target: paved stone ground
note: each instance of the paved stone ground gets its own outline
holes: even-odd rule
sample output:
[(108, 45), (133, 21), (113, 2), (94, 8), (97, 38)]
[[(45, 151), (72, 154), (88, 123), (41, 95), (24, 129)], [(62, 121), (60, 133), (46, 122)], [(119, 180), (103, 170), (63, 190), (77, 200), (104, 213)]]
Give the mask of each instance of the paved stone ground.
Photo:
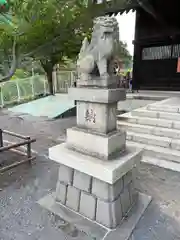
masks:
[[(75, 118), (64, 119), (53, 121), (26, 116), (17, 116), (3, 110), (0, 114), (0, 124), (1, 128), (33, 136), (37, 138), (37, 142), (32, 147), (42, 155), (38, 157), (32, 166), (24, 165), (0, 175), (0, 240), (54, 240), (72, 240), (70, 239), (86, 240), (90, 239), (85, 234), (80, 232), (69, 224), (64, 222), (63, 220), (40, 207), (37, 203), (39, 199), (54, 190), (57, 178), (58, 165), (50, 161), (42, 156), (47, 154), (48, 147), (63, 141), (65, 138), (65, 130), (75, 124)], [(138, 176), (137, 188), (142, 192), (146, 193), (153, 196), (153, 200), (145, 214), (139, 223), (134, 233), (134, 240), (176, 240), (180, 239), (180, 174), (145, 164), (141, 164)], [(8, 159), (10, 156), (8, 152), (1, 155), (1, 159)], [(12, 155), (14, 159), (20, 157)], [(8, 139), (14, 142), (14, 139)]]
[(180, 239), (180, 174), (172, 171), (163, 169), (158, 167), (146, 164), (141, 164), (139, 171), (137, 187), (140, 191), (147, 194), (152, 196), (153, 200), (142, 218), (139, 223), (134, 233), (134, 240), (176, 240)]

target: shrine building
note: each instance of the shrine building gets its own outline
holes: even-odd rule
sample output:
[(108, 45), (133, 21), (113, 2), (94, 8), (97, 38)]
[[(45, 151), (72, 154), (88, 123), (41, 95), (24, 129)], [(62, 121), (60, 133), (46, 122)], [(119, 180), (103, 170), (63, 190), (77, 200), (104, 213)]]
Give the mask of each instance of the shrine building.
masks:
[(93, 4), (95, 4), (97, 8), (101, 8), (103, 12), (102, 14), (114, 15), (126, 13), (132, 10), (137, 12), (136, 13), (135, 34), (133, 42), (134, 46), (133, 69), (133, 88), (136, 88), (144, 90), (157, 90), (180, 91), (180, 63), (178, 67), (178, 60), (180, 57), (180, 31), (179, 8), (178, 0), (171, 0), (171, 2), (163, 0), (103, 0), (94, 0)]

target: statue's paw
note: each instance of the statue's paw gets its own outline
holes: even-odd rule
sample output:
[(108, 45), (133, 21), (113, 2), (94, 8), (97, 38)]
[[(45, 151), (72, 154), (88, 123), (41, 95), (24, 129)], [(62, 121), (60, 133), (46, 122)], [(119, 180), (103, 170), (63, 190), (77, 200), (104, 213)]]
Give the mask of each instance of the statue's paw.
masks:
[(88, 56), (87, 56), (84, 58), (80, 60), (79, 60), (77, 65), (79, 69), (81, 72), (90, 73), (94, 68), (94, 60), (92, 56), (90, 55)]

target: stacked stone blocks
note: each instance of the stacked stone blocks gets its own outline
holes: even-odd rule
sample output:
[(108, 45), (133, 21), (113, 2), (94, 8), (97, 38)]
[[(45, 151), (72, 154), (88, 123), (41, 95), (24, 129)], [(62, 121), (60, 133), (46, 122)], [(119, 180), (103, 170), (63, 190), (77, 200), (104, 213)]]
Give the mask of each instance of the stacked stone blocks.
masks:
[(126, 216), (128, 212), (137, 201), (137, 193), (134, 186), (135, 179), (134, 178), (134, 174), (137, 168), (134, 168), (113, 184), (110, 184), (73, 169), (61, 164), (59, 171), (59, 176), (56, 188), (56, 201), (66, 206), (72, 210), (78, 212), (84, 216), (105, 226), (109, 228), (114, 228), (121, 223), (122, 219)]

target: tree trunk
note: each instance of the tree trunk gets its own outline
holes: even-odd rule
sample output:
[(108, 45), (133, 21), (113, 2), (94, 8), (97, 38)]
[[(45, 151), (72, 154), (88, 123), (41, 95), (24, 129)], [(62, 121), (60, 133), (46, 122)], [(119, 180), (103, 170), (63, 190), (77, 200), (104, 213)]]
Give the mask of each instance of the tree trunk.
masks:
[(53, 70), (50, 71), (50, 69), (47, 73), (46, 71), (47, 76), (49, 91), (50, 95), (54, 95), (55, 93), (54, 94), (54, 89), (53, 76), (52, 77)]
[(54, 91), (53, 74), (53, 70), (54, 64), (51, 63), (53, 62), (46, 62), (40, 61), (43, 68), (47, 75), (48, 84), (49, 90), (50, 95), (54, 95), (55, 94)]

